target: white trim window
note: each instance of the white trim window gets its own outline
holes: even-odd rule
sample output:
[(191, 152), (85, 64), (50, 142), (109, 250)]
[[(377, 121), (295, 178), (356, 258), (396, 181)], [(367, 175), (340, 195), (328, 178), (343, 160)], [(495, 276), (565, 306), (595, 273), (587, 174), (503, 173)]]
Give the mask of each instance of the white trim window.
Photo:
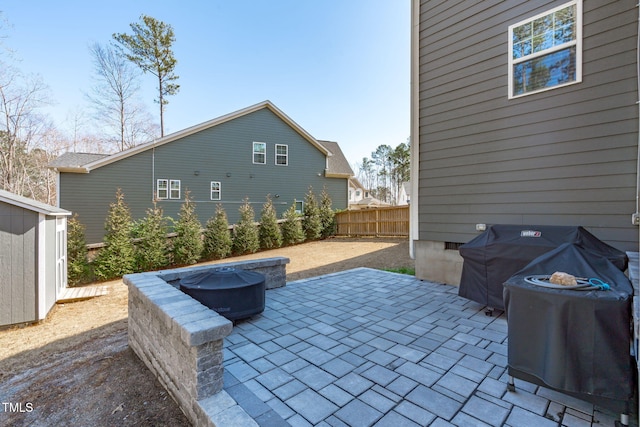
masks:
[(170, 180), (169, 185), (169, 198), (172, 199), (180, 199), (181, 193), (181, 184), (180, 180)]
[(288, 145), (282, 144), (275, 144), (275, 165), (286, 166), (288, 165)]
[(221, 200), (221, 183), (216, 181), (212, 181), (210, 186), (211, 200)]
[(157, 181), (156, 194), (157, 199), (168, 199), (168, 180), (166, 179), (158, 179)]
[(253, 163), (256, 164), (266, 164), (266, 143), (262, 142), (253, 142)]
[(509, 99), (581, 82), (582, 78), (582, 0), (574, 0), (551, 10), (510, 26), (508, 30), (509, 34)]

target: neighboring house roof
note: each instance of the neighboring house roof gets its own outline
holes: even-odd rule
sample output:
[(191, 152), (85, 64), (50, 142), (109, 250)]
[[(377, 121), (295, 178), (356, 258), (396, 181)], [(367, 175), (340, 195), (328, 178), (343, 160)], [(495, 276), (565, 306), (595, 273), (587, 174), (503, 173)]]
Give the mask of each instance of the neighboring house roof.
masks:
[(56, 216), (67, 216), (71, 215), (71, 212), (60, 208), (43, 203), (37, 201), (26, 197), (20, 196), (4, 190), (0, 190), (0, 202), (6, 203), (47, 215)]
[(48, 167), (57, 169), (57, 170), (65, 172), (86, 172), (83, 166), (90, 163), (94, 162), (109, 156), (108, 154), (82, 153), (66, 152), (49, 163)]
[(326, 175), (327, 177), (342, 178), (349, 178), (354, 175), (353, 171), (337, 142), (330, 141), (318, 140), (318, 141), (326, 150), (330, 152), (331, 156), (328, 158)]
[(349, 180), (349, 185), (352, 187), (357, 189), (358, 188), (364, 190), (366, 189), (364, 187), (356, 177), (351, 177)]
[[(78, 166), (66, 167), (66, 165), (54, 166), (55, 161), (50, 164), (49, 167), (58, 169), (59, 171), (80, 173), (87, 173), (95, 169), (159, 146), (232, 120), (265, 108), (268, 109), (290, 126), (305, 139), (326, 156), (332, 156), (332, 153), (306, 131), (268, 100), (262, 102), (219, 117), (168, 135), (157, 140), (139, 145), (123, 151), (114, 154), (93, 159), (87, 158), (88, 162)], [(63, 158), (60, 163), (67, 161)]]
[(390, 204), (382, 201), (373, 197), (367, 197), (360, 200), (358, 202), (354, 203), (355, 205), (368, 206), (389, 206)]

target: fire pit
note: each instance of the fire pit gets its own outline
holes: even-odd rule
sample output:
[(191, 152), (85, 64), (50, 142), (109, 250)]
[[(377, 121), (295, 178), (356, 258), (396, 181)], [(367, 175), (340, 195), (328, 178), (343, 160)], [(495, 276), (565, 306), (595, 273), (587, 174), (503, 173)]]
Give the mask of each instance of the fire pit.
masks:
[(247, 318), (263, 312), (265, 307), (265, 276), (257, 272), (241, 270), (230, 267), (225, 267), (198, 273), (184, 277), (180, 281), (180, 290), (221, 315), (232, 321)]

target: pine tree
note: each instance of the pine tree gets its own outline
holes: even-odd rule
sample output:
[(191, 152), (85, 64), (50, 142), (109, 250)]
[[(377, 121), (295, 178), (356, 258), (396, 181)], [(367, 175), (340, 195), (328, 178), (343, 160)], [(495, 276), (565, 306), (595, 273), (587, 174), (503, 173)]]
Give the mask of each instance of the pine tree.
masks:
[(320, 218), (322, 226), (322, 230), (321, 234), (322, 238), (325, 238), (335, 234), (336, 230), (335, 218), (335, 214), (332, 208), (332, 201), (325, 187), (324, 186), (321, 196), (319, 211)]
[(147, 216), (139, 223), (139, 241), (136, 247), (136, 256), (138, 271), (144, 271), (155, 270), (169, 265), (169, 249), (167, 237), (168, 229), (168, 220), (163, 214), (163, 210), (154, 203), (154, 207), (147, 210)]
[(281, 229), (283, 241), (283, 245), (285, 246), (297, 244), (303, 242), (305, 238), (300, 219), (300, 215), (296, 212), (295, 205), (295, 201), (288, 210), (284, 212), (283, 217), (284, 220), (281, 225)]
[(116, 201), (111, 204), (105, 224), (105, 229), (106, 233), (104, 237), (105, 247), (100, 250), (94, 262), (94, 271), (97, 278), (105, 280), (116, 278), (135, 271), (135, 258), (134, 247), (131, 237), (132, 221), (130, 211), (124, 200), (124, 195), (119, 187), (116, 193)]
[(210, 218), (207, 222), (204, 233), (204, 254), (207, 259), (221, 259), (230, 256), (233, 242), (232, 240), (226, 213), (221, 205), (218, 203), (214, 217)]
[(67, 225), (68, 230), (67, 237), (67, 252), (68, 274), (68, 281), (71, 286), (77, 285), (88, 279), (88, 251), (86, 246), (85, 227), (79, 220), (77, 214), (74, 214), (72, 218), (68, 220)]
[(277, 215), (270, 196), (269, 194), (261, 212), (259, 234), (260, 248), (265, 249), (271, 249), (280, 247), (282, 244), (282, 235), (277, 220)]
[(233, 235), (233, 252), (239, 255), (249, 253), (254, 253), (260, 249), (258, 230), (254, 220), (255, 214), (253, 209), (249, 203), (248, 198), (245, 198), (244, 204), (239, 208), (240, 218)]
[(306, 240), (318, 240), (321, 236), (322, 230), (322, 226), (318, 204), (312, 188), (313, 187), (309, 187), (309, 190), (305, 196), (303, 212), (302, 228), (305, 234)]
[(204, 245), (203, 245), (201, 225), (195, 211), (195, 205), (190, 198), (190, 191), (185, 191), (185, 200), (178, 214), (178, 219), (175, 224), (174, 231), (177, 234), (173, 242), (173, 250), (174, 262), (179, 265), (188, 264), (195, 264), (200, 258), (202, 254)]

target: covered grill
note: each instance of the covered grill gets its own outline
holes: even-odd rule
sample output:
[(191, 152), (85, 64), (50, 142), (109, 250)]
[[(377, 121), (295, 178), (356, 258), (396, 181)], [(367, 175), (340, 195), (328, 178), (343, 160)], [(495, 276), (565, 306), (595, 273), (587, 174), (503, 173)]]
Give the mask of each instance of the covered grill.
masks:
[(459, 290), (459, 295), (492, 308), (503, 309), (503, 283), (511, 276), (539, 256), (565, 243), (575, 243), (590, 251), (608, 259), (622, 271), (626, 270), (628, 260), (626, 254), (604, 243), (580, 226), (501, 225), (493, 225), (480, 235), (460, 247), (459, 252), (464, 260)]
[[(621, 413), (626, 411), (626, 405), (634, 394), (634, 375), (630, 350), (631, 336), (631, 311), (633, 288), (627, 276), (609, 260), (575, 244), (565, 244), (539, 257), (504, 282), (504, 303), (508, 325), (508, 372), (510, 376), (553, 389)], [(557, 271), (563, 271), (579, 278), (592, 279), (591, 283), (598, 285), (603, 282), (610, 286), (608, 290), (593, 286), (582, 287), (580, 291), (567, 286), (560, 289), (543, 286), (534, 279), (550, 275)]]
[(257, 272), (227, 268), (221, 268), (211, 271), (197, 273), (180, 279), (180, 290), (184, 292), (204, 305), (212, 309), (232, 321), (249, 317), (264, 311), (265, 305), (265, 276)]

